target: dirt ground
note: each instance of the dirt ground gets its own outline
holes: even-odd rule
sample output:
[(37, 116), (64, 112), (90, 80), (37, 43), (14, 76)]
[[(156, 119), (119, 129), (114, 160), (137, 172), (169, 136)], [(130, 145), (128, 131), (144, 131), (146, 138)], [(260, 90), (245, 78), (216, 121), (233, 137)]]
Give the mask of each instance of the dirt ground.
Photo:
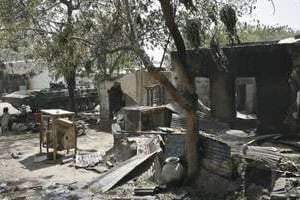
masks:
[[(28, 199), (34, 199), (28, 190), (26, 190), (26, 196), (24, 193), (20, 196), (17, 192), (14, 194), (9, 194), (1, 193), (1, 184), (13, 185), (18, 188), (16, 190), (20, 191), (23, 188), (31, 188), (35, 189), (40, 187), (45, 188), (58, 188), (58, 186), (71, 186), (76, 185), (76, 188), (81, 188), (95, 178), (101, 176), (95, 172), (82, 169), (75, 169), (73, 163), (67, 163), (63, 165), (52, 161), (40, 162), (34, 162), (34, 157), (39, 154), (39, 137), (37, 133), (30, 133), (28, 134), (12, 134), (8, 136), (0, 136), (0, 199), (26, 199), (30, 196)], [(88, 129), (86, 134), (78, 138), (78, 151), (97, 151), (103, 153), (112, 147), (113, 143), (113, 138), (110, 133), (100, 132)], [(13, 158), (12, 154), (16, 155), (20, 158)], [(41, 196), (35, 199), (47, 199)], [(57, 199), (55, 197), (48, 199)]]
[[(133, 199), (133, 189), (137, 187), (151, 187), (156, 184), (148, 180), (140, 182), (136, 179), (130, 180), (104, 194), (94, 191), (87, 186), (94, 180), (100, 177), (102, 174), (92, 171), (84, 169), (76, 169), (73, 162), (62, 164), (49, 160), (41, 162), (34, 162), (34, 158), (39, 154), (39, 136), (37, 133), (19, 134), (14, 133), (9, 136), (0, 136), (0, 200), (80, 200), (90, 200)], [(85, 135), (78, 137), (78, 150), (84, 152), (97, 151), (103, 154), (113, 146), (113, 136), (109, 133), (101, 132), (88, 129)], [(185, 198), (181, 196), (187, 194), (186, 190), (182, 188), (176, 188), (154, 196), (145, 196), (137, 199), (148, 199), (150, 200), (161, 199), (165, 200), (178, 199), (186, 200), (199, 199), (199, 197), (192, 198), (190, 197)], [(17, 159), (15, 155), (19, 157)]]
[[(133, 192), (134, 188), (140, 187), (144, 188), (158, 186), (149, 180), (141, 180), (134, 178), (125, 181), (105, 194), (98, 191), (94, 191), (89, 187), (90, 183), (101, 176), (102, 174), (94, 171), (83, 169), (76, 169), (73, 162), (62, 164), (49, 160), (39, 162), (35, 162), (35, 158), (39, 155), (39, 135), (36, 133), (21, 134), (15, 133), (8, 136), (0, 136), (0, 200), (21, 200), (25, 199), (36, 200), (80, 200), (78, 199), (89, 200), (95, 199), (104, 200), (119, 199), (129, 200), (138, 198), (133, 198)], [(113, 145), (113, 137), (111, 133), (101, 132), (91, 129), (87, 129), (85, 135), (78, 137), (78, 152), (90, 152), (97, 151), (104, 155), (106, 151), (110, 149)], [(137, 199), (156, 199), (168, 200), (179, 199), (181, 200), (216, 199), (216, 197), (200, 196), (199, 192), (191, 188), (169, 188), (165, 191), (162, 191), (158, 194), (154, 196), (143, 197)]]

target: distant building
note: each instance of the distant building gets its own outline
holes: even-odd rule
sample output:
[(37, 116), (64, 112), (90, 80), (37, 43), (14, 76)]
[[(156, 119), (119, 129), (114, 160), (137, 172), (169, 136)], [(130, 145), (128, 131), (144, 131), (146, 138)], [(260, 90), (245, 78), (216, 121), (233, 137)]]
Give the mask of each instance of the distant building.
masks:
[[(40, 62), (31, 60), (27, 61), (17, 61), (5, 62), (0, 71), (0, 93), (10, 93), (21, 89), (32, 90), (38, 90), (50, 88), (50, 83), (54, 82), (62, 82), (66, 85), (63, 78), (56, 80), (54, 74), (50, 72), (47, 66), (44, 62)], [(94, 86), (92, 78), (85, 78), (77, 77), (76, 83), (78, 89), (93, 88)]]
[(24, 89), (40, 89), (49, 88), (49, 84), (51, 80), (51, 77), (48, 68), (42, 63), (35, 62), (31, 60), (29, 61), (17, 61), (5, 62), (3, 68), (0, 72), (0, 93), (10, 93), (16, 91), (20, 89), (20, 87)]

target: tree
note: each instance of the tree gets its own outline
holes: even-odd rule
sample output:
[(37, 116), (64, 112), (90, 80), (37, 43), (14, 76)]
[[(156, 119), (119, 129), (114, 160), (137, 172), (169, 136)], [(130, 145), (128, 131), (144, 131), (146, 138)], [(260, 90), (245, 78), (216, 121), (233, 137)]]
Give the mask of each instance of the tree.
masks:
[(186, 67), (186, 57), (185, 46), (184, 42), (174, 18), (173, 8), (170, 1), (166, 1), (160, 0), (160, 4), (166, 21), (166, 25), (170, 32), (174, 40), (176, 46), (180, 54), (180, 59), (178, 63), (178, 67), (182, 73), (181, 77), (185, 84), (186, 88), (186, 97), (181, 96), (176, 89), (168, 79), (159, 72), (159, 71), (153, 64), (143, 48), (139, 43), (137, 39), (137, 33), (132, 17), (131, 12), (132, 14), (131, 6), (132, 6), (128, 0), (125, 0), (125, 10), (127, 18), (129, 25), (130, 33), (129, 37), (131, 41), (133, 47), (133, 51), (140, 57), (151, 76), (162, 84), (166, 88), (169, 95), (185, 109), (187, 114), (187, 124), (186, 147), (186, 155), (188, 163), (188, 176), (191, 178), (196, 174), (198, 165), (197, 140), (197, 134), (198, 130), (197, 123), (196, 111), (197, 105), (197, 96), (195, 92), (195, 86), (192, 77), (184, 67)]
[[(109, 0), (104, 2), (100, 0), (96, 1), (82, 0), (46, 0), (42, 1), (28, 0), (29, 1), (15, 0), (11, 1), (5, 0), (4, 5), (0, 10), (0, 14), (6, 21), (2, 33), (10, 37), (11, 45), (15, 41), (18, 35), (24, 35), (30, 46), (33, 51), (32, 53), (36, 59), (40, 59), (46, 61), (53, 72), (58, 76), (64, 76), (69, 90), (71, 109), (75, 110), (75, 102), (74, 93), (76, 78), (76, 74), (79, 72), (86, 74), (93, 72), (97, 72), (101, 79), (110, 79), (113, 73), (124, 67), (129, 67), (138, 60), (132, 53), (124, 50), (129, 49), (123, 43), (121, 31), (123, 29), (118, 29), (122, 24), (115, 24), (119, 22), (119, 13), (114, 9), (115, 1)], [(20, 12), (25, 14), (18, 19), (17, 27), (12, 19)]]
[[(216, 34), (211, 30), (212, 25), (217, 26), (219, 22), (218, 12), (220, 7), (225, 4), (209, 0), (183, 1), (181, 5), (178, 1), (164, 0), (155, 1), (151, 0), (129, 1), (131, 0), (115, 0), (105, 2), (97, 1), (89, 4), (78, 16), (83, 18), (81, 26), (88, 27), (89, 33), (77, 39), (90, 47), (90, 52), (103, 77), (109, 77), (115, 67), (107, 67), (107, 58), (111, 56), (117, 59), (125, 55), (128, 59), (133, 52), (142, 62), (153, 78), (159, 81), (167, 90), (170, 96), (186, 111), (188, 124), (186, 138), (186, 155), (188, 166), (188, 178), (194, 178), (198, 170), (198, 154), (197, 149), (198, 125), (196, 113), (198, 105), (198, 98), (195, 92), (194, 78), (187, 63), (186, 52), (186, 46), (187, 42), (182, 35), (182, 31), (187, 21), (195, 22), (199, 22), (196, 28), (202, 31), (193, 30), (191, 38), (194, 38), (199, 43), (193, 47), (198, 48), (205, 37), (212, 37)], [(159, 69), (155, 67), (150, 58), (146, 53), (145, 48), (155, 48), (159, 46), (165, 46), (170, 37), (173, 39), (172, 43), (179, 54), (179, 58), (175, 64), (178, 71), (184, 87), (183, 94), (164, 76), (161, 74)]]
[(88, 48), (83, 45), (79, 42), (71, 38), (72, 36), (72, 32), (73, 26), (71, 25), (63, 28), (62, 31), (58, 32), (50, 38), (52, 39), (41, 43), (40, 47), (35, 50), (39, 51), (34, 55), (36, 55), (44, 60), (49, 64), (50, 70), (53, 70), (56, 76), (63, 76), (67, 84), (70, 101), (70, 106), (71, 110), (76, 111), (75, 96), (76, 81), (77, 71), (80, 66), (88, 65), (89, 59), (88, 52)]
[[(240, 42), (244, 43), (253, 42), (258, 42), (277, 41), (285, 38), (292, 37), (296, 36), (300, 32), (294, 30), (287, 26), (272, 26), (260, 24), (259, 23), (255, 25), (253, 24), (244, 23), (238, 22), (237, 24), (236, 31), (239, 38)], [(216, 36), (218, 38), (219, 44), (224, 45), (228, 45), (228, 40), (227, 33), (224, 26), (220, 26), (219, 30)], [(189, 36), (187, 34), (183, 34), (186, 39), (188, 48), (194, 48), (195, 44), (195, 42), (193, 42), (193, 38), (189, 40)], [(209, 47), (210, 41), (210, 37), (206, 36), (202, 42), (202, 47)], [(185, 32), (187, 32), (189, 28), (186, 28)]]
[(245, 23), (239, 23), (238, 26), (238, 33), (240, 37), (243, 42), (251, 42), (270, 41), (274, 41), (283, 39), (289, 37), (294, 37), (298, 32), (292, 29), (287, 26), (270, 26), (261, 24), (253, 25)]
[[(71, 110), (76, 111), (75, 97), (76, 81), (76, 74), (79, 67), (89, 64), (89, 52), (88, 47), (77, 39), (78, 35), (83, 35), (87, 33), (89, 29), (82, 29), (79, 25), (80, 20), (76, 16), (75, 12), (79, 10), (81, 6), (80, 1), (70, 0), (61, 0), (59, 1), (54, 1), (54, 3), (50, 2), (42, 4), (36, 6), (35, 9), (42, 11), (38, 12), (38, 17), (31, 21), (32, 23), (40, 33), (38, 38), (36, 40), (38, 47), (35, 55), (44, 60), (47, 61), (51, 68), (55, 71), (57, 75), (62, 75), (66, 81), (70, 100), (70, 106)], [(40, 17), (45, 22), (36, 22)], [(61, 12), (65, 14), (62, 15), (58, 14)], [(60, 18), (60, 21), (55, 19)]]
[(27, 46), (26, 35), (24, 32), (17, 31), (24, 28), (29, 21), (26, 18), (26, 13), (22, 9), (22, 5), (16, 1), (1, 1), (0, 4), (0, 59), (6, 61), (11, 60), (9, 59), (14, 57), (21, 58), (23, 57), (23, 52), (26, 51), (23, 47)]
[(137, 59), (129, 50), (129, 48), (124, 42), (123, 34), (122, 33), (123, 29), (119, 27), (122, 26), (120, 18), (121, 16), (119, 11), (113, 8), (118, 6), (115, 1), (108, 1), (100, 3), (96, 1), (90, 4), (88, 9), (82, 10), (78, 18), (82, 18), (81, 22), (81, 26), (89, 28), (89, 32), (86, 36), (82, 41), (86, 43), (89, 47), (92, 59), (90, 71), (95, 73), (103, 79), (111, 79), (114, 72), (118, 71), (123, 68), (129, 68), (134, 65)]
[[(33, 55), (37, 58), (47, 62), (51, 69), (55, 71), (57, 75), (62, 75), (66, 81), (70, 98), (70, 108), (74, 111), (76, 107), (75, 102), (76, 73), (80, 65), (88, 65), (89, 61), (89, 52), (85, 44), (76, 39), (90, 31), (79, 26), (79, 19), (76, 14), (82, 6), (86, 5), (87, 1), (82, 1), (82, 5), (80, 1), (72, 0), (50, 0), (40, 1), (30, 0), (26, 1), (18, 0), (14, 0), (10, 1), (3, 1), (3, 6), (0, 11), (0, 15), (3, 23), (1, 33), (8, 36), (9, 43), (16, 41), (16, 37), (20, 38), (29, 43), (31, 48), (34, 49)], [(25, 37), (20, 37), (20, 35)]]
[[(219, 3), (215, 1), (205, 0), (194, 0), (196, 1), (187, 0), (179, 1), (183, 4), (178, 4), (178, 1), (166, 0), (158, 0), (159, 6), (153, 1), (141, 1), (137, 2), (128, 0), (124, 0), (124, 9), (126, 14), (129, 32), (128, 39), (131, 43), (133, 50), (139, 57), (152, 77), (162, 84), (166, 89), (168, 93), (186, 112), (187, 124), (185, 150), (188, 170), (187, 172), (189, 180), (195, 178), (199, 168), (198, 161), (199, 157), (198, 152), (198, 122), (196, 112), (198, 106), (198, 98), (195, 90), (194, 77), (191, 71), (191, 66), (189, 66), (187, 61), (186, 44), (189, 43), (192, 47), (196, 49), (203, 45), (203, 41), (209, 36), (213, 42), (220, 23), (219, 9), (226, 4), (222, 1)], [(165, 77), (161, 74), (151, 61), (145, 50), (145, 42), (140, 40), (137, 36), (141, 28), (137, 23), (138, 16), (149, 16), (148, 20), (157, 22), (152, 24), (152, 31), (161, 30), (165, 41), (169, 34), (173, 40), (171, 40), (178, 54), (178, 58), (174, 64), (179, 75), (179, 78), (183, 85), (183, 94)], [(216, 47), (217, 50), (214, 56), (218, 58), (222, 55), (217, 45)], [(187, 37), (183, 37), (184, 33), (190, 33)], [(223, 67), (223, 63), (220, 62), (221, 68)], [(187, 27), (187, 31), (184, 31), (184, 27)], [(155, 14), (148, 14), (155, 11)], [(245, 0), (242, 2), (248, 4)], [(155, 38), (155, 32), (152, 37)], [(147, 9), (142, 9), (146, 6)]]
[[(95, 60), (99, 65), (102, 72), (106, 77), (108, 71), (106, 62), (107, 56), (113, 53), (118, 53), (129, 51), (133, 52), (143, 63), (144, 67), (148, 70), (152, 77), (158, 81), (164, 86), (171, 97), (186, 111), (187, 121), (187, 129), (185, 150), (188, 167), (188, 179), (194, 179), (198, 169), (198, 123), (196, 113), (198, 105), (198, 98), (196, 94), (193, 74), (191, 72), (191, 66), (188, 65), (186, 51), (187, 42), (183, 36), (184, 28), (187, 24), (186, 22), (192, 22), (189, 39), (190, 38), (198, 42), (192, 47), (197, 48), (203, 45), (204, 37), (210, 37), (214, 41), (216, 33), (219, 29), (220, 19), (218, 14), (225, 1), (203, 0), (156, 0), (110, 0), (104, 1), (72, 0), (47, 0), (37, 3), (39, 1), (29, 0), (26, 2), (32, 13), (28, 18), (32, 17), (33, 31), (39, 35), (41, 39), (37, 40), (42, 44), (46, 41), (46, 49), (50, 48), (50, 53), (46, 50), (46, 55), (51, 55), (49, 61), (54, 63), (59, 60), (58, 64), (69, 62), (62, 67), (74, 78), (74, 72), (78, 65), (77, 58), (80, 53), (81, 45), (90, 47), (88, 52), (82, 57), (93, 55)], [(178, 58), (175, 63), (176, 68), (183, 86), (183, 92), (179, 91), (167, 78), (160, 73), (160, 69), (156, 68), (150, 58), (146, 53), (145, 48), (156, 48), (159, 46), (164, 46), (169, 37), (173, 40), (171, 42), (178, 54)], [(243, 8), (237, 0), (237, 8)], [(65, 61), (69, 58), (74, 59), (72, 62)], [(34, 3), (34, 6), (29, 5), (30, 2)], [(217, 44), (215, 49), (219, 50)], [(198, 22), (196, 27), (194, 22)], [(118, 54), (114, 54), (116, 59)], [(244, 4), (248, 1), (242, 1)], [(218, 55), (222, 55), (217, 51)]]

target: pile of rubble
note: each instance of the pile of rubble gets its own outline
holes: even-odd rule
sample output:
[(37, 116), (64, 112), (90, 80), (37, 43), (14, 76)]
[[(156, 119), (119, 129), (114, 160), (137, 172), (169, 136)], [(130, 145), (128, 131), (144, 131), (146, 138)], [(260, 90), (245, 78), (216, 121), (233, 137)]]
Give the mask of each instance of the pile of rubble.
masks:
[[(245, 198), (250, 199), (278, 199), (299, 198), (300, 178), (299, 170), (300, 166), (300, 144), (294, 139), (288, 139), (279, 134), (260, 135), (256, 136), (252, 130), (231, 130), (229, 125), (211, 120), (199, 112), (198, 119), (200, 125), (199, 136), (199, 147), (200, 163), (199, 174), (193, 187), (174, 189), (178, 186), (182, 186), (186, 175), (186, 165), (184, 157), (185, 137), (185, 123), (184, 116), (164, 106), (151, 107), (143, 106), (125, 107), (119, 115), (112, 126), (112, 132), (114, 140), (114, 146), (104, 154), (97, 151), (79, 150), (75, 156), (61, 157), (62, 164), (68, 163), (78, 169), (91, 170), (99, 174), (94, 180), (82, 187), (66, 185), (57, 185), (42, 189), (42, 195), (48, 198), (74, 195), (75, 199), (82, 198), (79, 191), (89, 191), (89, 197), (94, 196), (105, 199), (113, 199), (117, 197), (127, 199), (206, 199), (211, 197), (215, 199), (222, 199), (226, 198), (237, 199)], [(89, 127), (89, 123), (84, 118), (80, 118), (75, 123), (78, 130), (82, 133)], [(0, 193), (9, 193), (13, 189), (8, 183), (0, 183)], [(16, 153), (10, 156), (22, 156)]]
[[(293, 140), (284, 137), (278, 134), (256, 136), (253, 130), (232, 130), (228, 125), (211, 120), (199, 113), (198, 116), (200, 127), (199, 136), (199, 152), (201, 156), (199, 175), (196, 182), (197, 191), (203, 194), (218, 196), (229, 196), (233, 198), (247, 197), (249, 199), (286, 199), (290, 197), (300, 198), (300, 196), (297, 192), (299, 186), (298, 182), (300, 162), (300, 145)], [(132, 149), (139, 149), (130, 142), (131, 138), (154, 137), (160, 137), (160, 152), (155, 154), (160, 164), (152, 174), (152, 181), (159, 185), (167, 183), (163, 181), (163, 171), (165, 164), (163, 161), (175, 157), (178, 163), (182, 162), (181, 166), (185, 168), (184, 161), (179, 161), (179, 158), (184, 158), (184, 148), (185, 120), (182, 114), (171, 112), (171, 120), (168, 121), (170, 113), (161, 107), (146, 107), (132, 107), (124, 109), (122, 115), (121, 119), (116, 120), (118, 123), (118, 128), (113, 129), (115, 141), (115, 151), (121, 158), (130, 159), (123, 154), (131, 155)], [(117, 142), (119, 138), (123, 138), (123, 142)], [(160, 119), (159, 124), (156, 119)], [(127, 147), (122, 149), (122, 145)]]

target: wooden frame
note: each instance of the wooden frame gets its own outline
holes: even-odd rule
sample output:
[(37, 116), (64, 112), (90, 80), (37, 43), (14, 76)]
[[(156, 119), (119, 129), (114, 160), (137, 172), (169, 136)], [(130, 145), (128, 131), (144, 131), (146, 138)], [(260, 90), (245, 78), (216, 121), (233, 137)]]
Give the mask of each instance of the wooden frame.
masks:
[[(49, 153), (49, 148), (53, 148), (53, 160), (55, 161), (57, 160), (58, 140), (57, 142), (58, 136), (58, 127), (62, 127), (67, 130), (67, 134), (70, 136), (74, 137), (74, 144), (70, 146), (69, 144), (67, 148), (64, 146), (63, 150), (66, 149), (68, 154), (69, 152), (70, 147), (74, 148), (75, 152), (75, 156), (76, 155), (77, 149), (77, 138), (75, 125), (74, 123), (75, 113), (60, 109), (43, 109), (45, 110), (41, 110), (42, 115), (41, 116), (41, 120), (40, 141), (40, 151), (42, 154), (42, 148), (44, 143), (44, 139), (46, 139), (46, 145), (47, 153)], [(44, 130), (44, 122), (47, 121), (47, 126)], [(50, 121), (52, 121), (52, 126), (50, 125)]]

